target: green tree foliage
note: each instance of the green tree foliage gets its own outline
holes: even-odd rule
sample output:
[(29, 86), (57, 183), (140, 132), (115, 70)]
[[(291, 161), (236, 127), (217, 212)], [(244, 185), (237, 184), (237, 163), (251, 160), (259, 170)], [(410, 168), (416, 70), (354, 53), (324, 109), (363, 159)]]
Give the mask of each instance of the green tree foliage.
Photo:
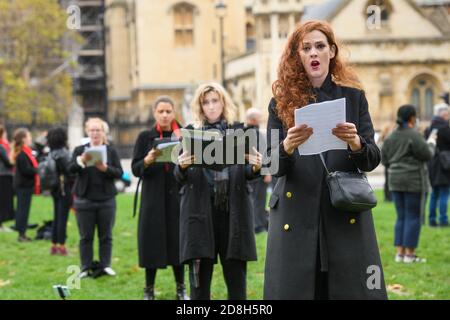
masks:
[(60, 66), (68, 56), (62, 45), (64, 38), (65, 42), (77, 39), (75, 35), (70, 33), (66, 26), (67, 15), (57, 0), (0, 0), (0, 118), (4, 118), (6, 122), (26, 124), (51, 124), (64, 122), (71, 104), (72, 88), (71, 78), (66, 69), (60, 72), (52, 72)]

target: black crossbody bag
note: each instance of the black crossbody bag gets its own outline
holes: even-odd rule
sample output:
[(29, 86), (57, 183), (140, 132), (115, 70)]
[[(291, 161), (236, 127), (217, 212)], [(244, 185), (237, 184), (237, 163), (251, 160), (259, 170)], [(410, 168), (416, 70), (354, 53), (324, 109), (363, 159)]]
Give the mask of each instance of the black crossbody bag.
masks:
[(366, 175), (358, 170), (358, 172), (343, 172), (341, 171), (329, 172), (322, 154), (320, 154), (320, 157), (327, 173), (327, 177), (326, 179), (329, 190), (332, 206), (341, 211), (352, 212), (361, 212), (369, 210), (373, 208), (378, 204), (374, 192), (367, 179)]

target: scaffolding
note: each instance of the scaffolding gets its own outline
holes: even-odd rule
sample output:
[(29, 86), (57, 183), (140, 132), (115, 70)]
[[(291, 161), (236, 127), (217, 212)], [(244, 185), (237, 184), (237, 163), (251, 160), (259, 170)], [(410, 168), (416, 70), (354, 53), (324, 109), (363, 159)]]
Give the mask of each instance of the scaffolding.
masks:
[(74, 5), (78, 7), (80, 11), (81, 25), (78, 31), (83, 40), (82, 48), (76, 51), (77, 67), (77, 72), (73, 73), (74, 90), (79, 102), (83, 109), (85, 118), (92, 117), (96, 117), (107, 118), (107, 94), (105, 64), (105, 36), (104, 19), (105, 5), (104, 0), (62, 0), (61, 4), (65, 9), (69, 6)]

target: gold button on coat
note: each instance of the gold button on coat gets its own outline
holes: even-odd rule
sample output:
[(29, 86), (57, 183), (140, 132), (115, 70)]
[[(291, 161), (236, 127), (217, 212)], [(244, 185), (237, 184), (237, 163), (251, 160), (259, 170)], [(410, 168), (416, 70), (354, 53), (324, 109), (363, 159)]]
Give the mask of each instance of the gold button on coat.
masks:
[(285, 224), (284, 226), (284, 230), (287, 231), (291, 228), (290, 227), (289, 224)]
[(286, 195), (287, 198), (291, 198), (292, 197), (292, 193), (291, 192), (287, 192)]

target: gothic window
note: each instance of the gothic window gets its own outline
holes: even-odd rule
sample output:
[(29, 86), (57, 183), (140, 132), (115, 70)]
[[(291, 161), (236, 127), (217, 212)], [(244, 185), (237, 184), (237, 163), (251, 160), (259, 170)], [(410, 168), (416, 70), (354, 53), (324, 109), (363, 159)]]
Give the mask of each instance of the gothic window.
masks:
[(271, 30), (270, 19), (268, 16), (264, 16), (262, 19), (262, 28), (263, 38), (266, 39), (270, 39), (271, 37)]
[(279, 17), (279, 38), (287, 38), (287, 37), (289, 33), (289, 16), (286, 14), (281, 14)]
[(424, 75), (417, 77), (411, 82), (410, 87), (410, 100), (411, 104), (415, 106), (418, 110), (421, 117), (427, 120), (431, 119), (433, 115), (433, 108), (436, 101), (436, 96), (440, 91), (440, 89), (437, 80), (433, 77), (429, 75)]
[(246, 27), (246, 47), (247, 51), (250, 51), (255, 49), (256, 33), (254, 24), (247, 22)]
[(186, 3), (181, 3), (174, 6), (173, 12), (174, 20), (175, 44), (176, 47), (190, 47), (194, 45), (194, 7)]

